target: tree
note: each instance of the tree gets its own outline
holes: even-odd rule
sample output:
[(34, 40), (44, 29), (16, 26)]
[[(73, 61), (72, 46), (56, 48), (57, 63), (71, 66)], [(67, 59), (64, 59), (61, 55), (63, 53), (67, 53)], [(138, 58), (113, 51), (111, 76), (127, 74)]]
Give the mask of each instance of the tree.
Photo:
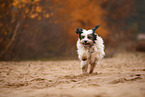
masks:
[(1, 15), (0, 19), (2, 22), (0, 26), (2, 27), (1, 30), (0, 35), (1, 33), (0, 38), (0, 58), (2, 58), (7, 52), (15, 40), (17, 35), (17, 34), (21, 28), (22, 28), (24, 23), (27, 18), (35, 19), (40, 20), (43, 18), (41, 17), (45, 18), (49, 18), (49, 13), (47, 13), (44, 11), (42, 11), (42, 9), (40, 5), (39, 4), (40, 1), (38, 0), (1, 0), (0, 3), (1, 11), (0, 11), (2, 15)]

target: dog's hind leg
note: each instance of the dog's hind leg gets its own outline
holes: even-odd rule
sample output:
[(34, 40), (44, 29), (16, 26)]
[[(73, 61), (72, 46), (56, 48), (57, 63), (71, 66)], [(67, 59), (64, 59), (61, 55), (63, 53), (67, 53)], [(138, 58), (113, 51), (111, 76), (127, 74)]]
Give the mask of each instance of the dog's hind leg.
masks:
[(88, 65), (88, 63), (86, 59), (85, 61), (81, 61), (81, 67), (83, 74), (87, 73)]
[(90, 63), (90, 67), (89, 74), (93, 73), (93, 71), (95, 67), (96, 63), (92, 63), (91, 65)]

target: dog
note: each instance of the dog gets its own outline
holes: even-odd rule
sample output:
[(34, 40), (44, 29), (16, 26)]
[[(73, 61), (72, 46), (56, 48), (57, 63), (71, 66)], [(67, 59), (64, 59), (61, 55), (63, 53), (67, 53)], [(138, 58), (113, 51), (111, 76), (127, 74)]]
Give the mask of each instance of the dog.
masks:
[(81, 66), (82, 72), (83, 74), (87, 73), (88, 67), (89, 65), (89, 73), (93, 73), (93, 71), (95, 67), (96, 64), (98, 64), (99, 60), (103, 58), (105, 56), (104, 47), (104, 43), (102, 38), (95, 33), (97, 29), (100, 26), (98, 25), (93, 28), (94, 29), (87, 30), (79, 28), (76, 29), (76, 33), (80, 35), (79, 36), (77, 43), (77, 49), (78, 57), (81, 61)]

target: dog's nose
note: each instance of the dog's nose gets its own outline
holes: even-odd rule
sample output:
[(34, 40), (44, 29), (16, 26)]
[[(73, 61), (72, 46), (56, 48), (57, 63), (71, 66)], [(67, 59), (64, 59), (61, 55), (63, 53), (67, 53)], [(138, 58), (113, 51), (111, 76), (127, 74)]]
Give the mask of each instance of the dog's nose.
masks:
[(84, 40), (85, 43), (87, 43), (87, 40)]

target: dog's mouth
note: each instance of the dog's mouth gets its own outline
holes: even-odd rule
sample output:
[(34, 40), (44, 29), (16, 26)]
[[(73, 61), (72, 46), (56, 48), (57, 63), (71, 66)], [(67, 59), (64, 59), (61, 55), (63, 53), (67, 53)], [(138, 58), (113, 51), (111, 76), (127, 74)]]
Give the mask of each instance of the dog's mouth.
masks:
[(90, 47), (90, 43), (84, 43), (82, 44), (86, 47)]
[(90, 43), (82, 43), (85, 45), (90, 45)]

